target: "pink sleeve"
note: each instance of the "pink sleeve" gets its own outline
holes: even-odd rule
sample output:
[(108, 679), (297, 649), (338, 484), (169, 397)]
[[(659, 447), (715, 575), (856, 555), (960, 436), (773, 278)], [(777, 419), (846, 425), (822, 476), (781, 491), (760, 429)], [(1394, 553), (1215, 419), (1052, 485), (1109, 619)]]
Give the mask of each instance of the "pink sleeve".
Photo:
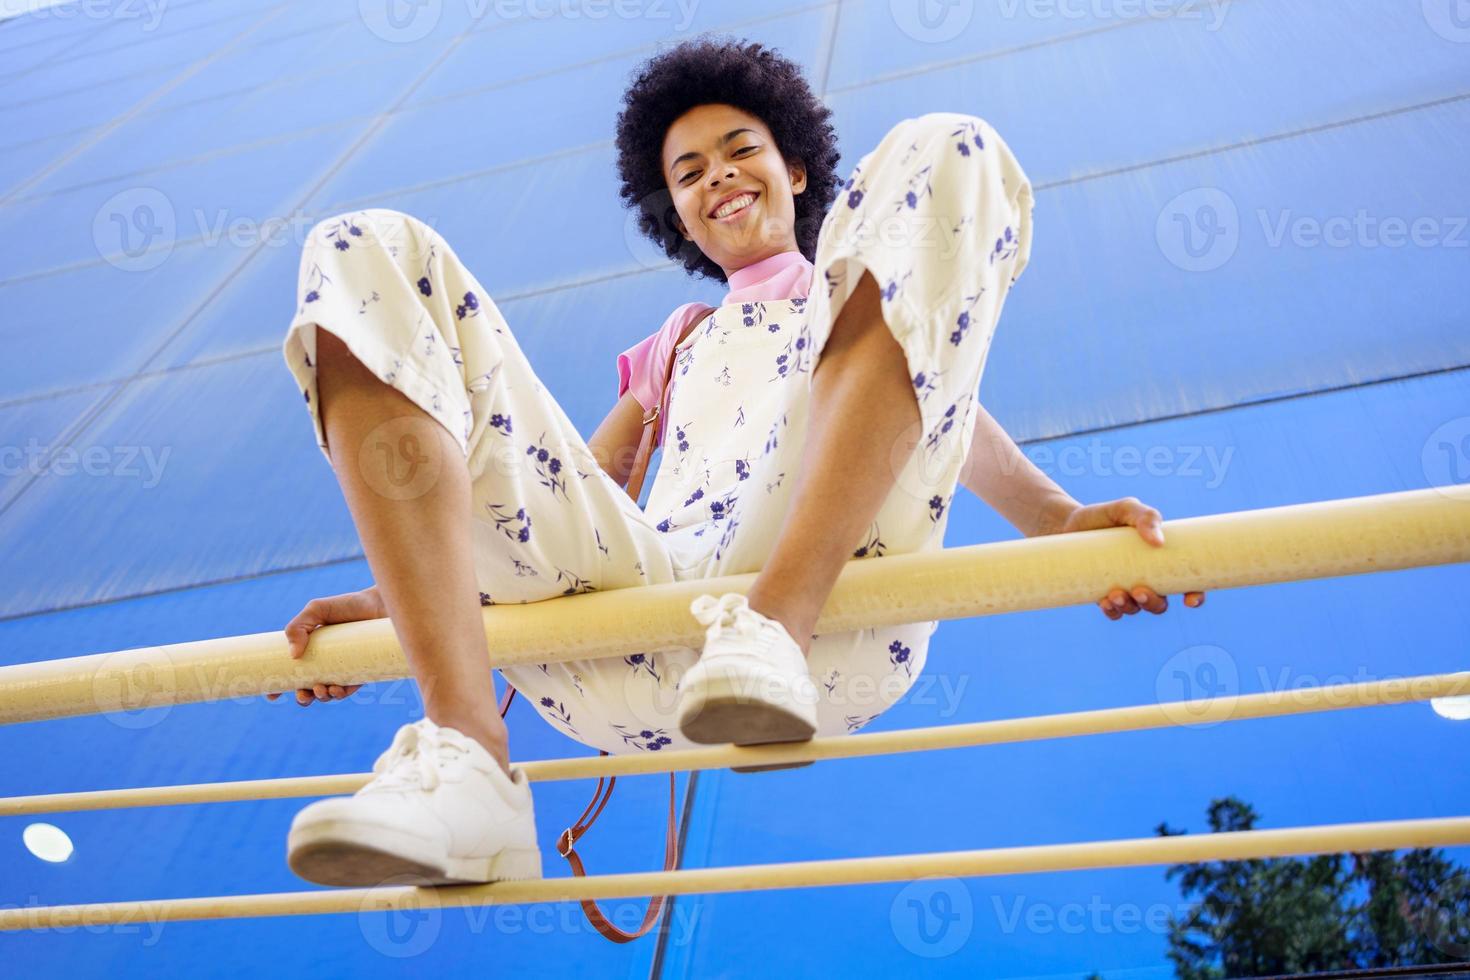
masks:
[[(663, 373), (679, 338), (691, 321), (699, 320), (715, 309), (699, 302), (691, 302), (676, 308), (657, 331), (617, 356), (618, 383), (618, 399), (630, 390), (646, 414), (651, 409), (665, 388)], [(669, 400), (666, 394), (661, 406), (662, 412), (667, 410)], [(662, 426), (658, 443), (662, 445)]]
[(649, 391), (649, 373), (653, 361), (652, 348), (658, 340), (661, 331), (657, 331), (617, 356), (618, 384), (617, 396), (620, 400), (631, 387), (636, 398), (646, 412), (656, 394)]
[(663, 390), (665, 379), (662, 374), (679, 337), (690, 322), (708, 314), (713, 308), (699, 302), (691, 302), (676, 308), (659, 329), (617, 356), (618, 386), (618, 399), (631, 390), (645, 412), (651, 409)]

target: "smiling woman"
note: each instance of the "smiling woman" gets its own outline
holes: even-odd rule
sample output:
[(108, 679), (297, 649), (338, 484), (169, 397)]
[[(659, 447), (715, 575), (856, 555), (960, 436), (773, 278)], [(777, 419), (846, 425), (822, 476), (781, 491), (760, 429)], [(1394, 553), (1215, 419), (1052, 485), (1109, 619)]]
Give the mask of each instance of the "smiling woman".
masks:
[[(813, 261), (820, 226), (842, 180), (836, 169), (840, 158), (830, 110), (811, 90), (799, 66), (763, 45), (697, 39), (671, 49), (642, 67), (629, 86), (616, 129), (620, 193), (625, 206), (636, 211), (639, 228), (672, 259), (696, 276), (729, 282), (729, 271), (771, 254), (793, 249)], [(737, 189), (756, 193), (758, 211), (729, 228), (720, 225), (710, 210)], [(727, 161), (741, 168), (742, 183), (711, 198), (700, 178)]]
[[(940, 548), (976, 415), (976, 393), (1005, 297), (1030, 258), (1031, 185), (1012, 152), (981, 117), (940, 111), (898, 121), (841, 181), (829, 113), (793, 63), (758, 44), (693, 40), (656, 56), (630, 84), (616, 127), (623, 195), (646, 233), (691, 274), (727, 284), (720, 306), (686, 302), (617, 360), (617, 403), (588, 444), (537, 377), (496, 303), (442, 235), (414, 216), (380, 207), (337, 215), (316, 225), (300, 261), (297, 311), (282, 349), (362, 536), (376, 594), (318, 600), (291, 625), (299, 633), (386, 606), (425, 698), (426, 718), (402, 730), (356, 798), (313, 804), (292, 825), (292, 866), (310, 880), (346, 885), (407, 866), (442, 881), (539, 875), (530, 800), (496, 709), (480, 606), (759, 572), (749, 592), (699, 595), (689, 612), (706, 629), (701, 646), (647, 649), (624, 657), (502, 666), (501, 673), (557, 731), (609, 754), (794, 741), (859, 731), (905, 696), (923, 671), (934, 620), (813, 635), (817, 614), (846, 562)], [(644, 509), (626, 491), (622, 461), (599, 452), (627, 448), (640, 414), (669, 437)], [(452, 762), (466, 771), (455, 800), (414, 785), (415, 774)], [(478, 835), (474, 800), (505, 810), (502, 832)], [(444, 841), (421, 842), (414, 828), (432, 824), (458, 828)], [(897, 234), (865, 235), (874, 222), (892, 222)], [(925, 229), (947, 231), (942, 250)], [(343, 696), (319, 683), (318, 699)]]

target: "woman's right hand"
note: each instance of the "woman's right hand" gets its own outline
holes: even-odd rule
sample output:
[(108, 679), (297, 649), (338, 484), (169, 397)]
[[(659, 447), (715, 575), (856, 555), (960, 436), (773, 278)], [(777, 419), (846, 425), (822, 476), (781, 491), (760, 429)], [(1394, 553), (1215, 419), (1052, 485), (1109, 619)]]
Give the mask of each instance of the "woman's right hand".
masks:
[[(313, 599), (287, 625), (284, 630), (290, 644), (291, 659), (298, 659), (305, 654), (310, 633), (322, 625), (385, 618), (389, 613), (375, 585), (361, 591)], [(314, 700), (327, 701), (345, 699), (357, 691), (362, 684), (344, 686), (332, 683), (321, 682), (309, 687), (296, 689), (297, 704), (308, 707)], [(264, 695), (269, 700), (275, 701), (283, 691)]]

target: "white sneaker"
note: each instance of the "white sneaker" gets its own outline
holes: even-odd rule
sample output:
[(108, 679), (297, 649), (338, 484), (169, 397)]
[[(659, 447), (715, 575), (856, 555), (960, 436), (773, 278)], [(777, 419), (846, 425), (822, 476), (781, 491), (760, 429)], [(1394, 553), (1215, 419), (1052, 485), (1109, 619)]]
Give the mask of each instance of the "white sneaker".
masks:
[[(728, 592), (721, 597), (705, 594), (691, 603), (691, 613), (708, 628), (701, 657), (680, 681), (677, 719), (680, 732), (691, 741), (708, 744), (729, 743), (744, 745), (811, 740), (816, 731), (818, 692), (808, 670), (805, 656), (783, 625), (752, 610), (744, 594)], [(805, 762), (772, 766), (732, 767), (738, 771), (751, 771), (811, 764)]]
[(420, 876), (433, 885), (542, 877), (541, 857), (537, 841), (531, 793), (524, 771), (514, 766), (511, 778), (482, 745), (453, 728), (439, 726), (427, 717), (399, 728), (390, 747), (373, 763), (374, 778), (351, 796), (325, 799), (309, 804), (293, 819), (287, 841), (287, 863), (302, 879), (326, 885), (374, 886), (395, 875)]

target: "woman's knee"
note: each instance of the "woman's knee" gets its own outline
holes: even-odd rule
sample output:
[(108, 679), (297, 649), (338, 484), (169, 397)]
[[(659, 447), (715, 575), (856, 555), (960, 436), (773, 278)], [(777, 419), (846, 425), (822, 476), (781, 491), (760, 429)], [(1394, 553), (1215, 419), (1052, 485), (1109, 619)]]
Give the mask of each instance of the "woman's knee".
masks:
[(952, 137), (956, 150), (963, 157), (987, 148), (989, 135), (995, 132), (983, 118), (967, 113), (935, 111), (903, 119), (892, 125), (883, 136), (879, 143), (900, 142), (905, 149), (912, 144), (920, 145), (944, 137)]
[(346, 253), (356, 246), (371, 245), (408, 246), (430, 240), (434, 231), (421, 219), (408, 213), (389, 208), (369, 208), (361, 210), (335, 214), (316, 222), (307, 235), (307, 247), (327, 248)]

